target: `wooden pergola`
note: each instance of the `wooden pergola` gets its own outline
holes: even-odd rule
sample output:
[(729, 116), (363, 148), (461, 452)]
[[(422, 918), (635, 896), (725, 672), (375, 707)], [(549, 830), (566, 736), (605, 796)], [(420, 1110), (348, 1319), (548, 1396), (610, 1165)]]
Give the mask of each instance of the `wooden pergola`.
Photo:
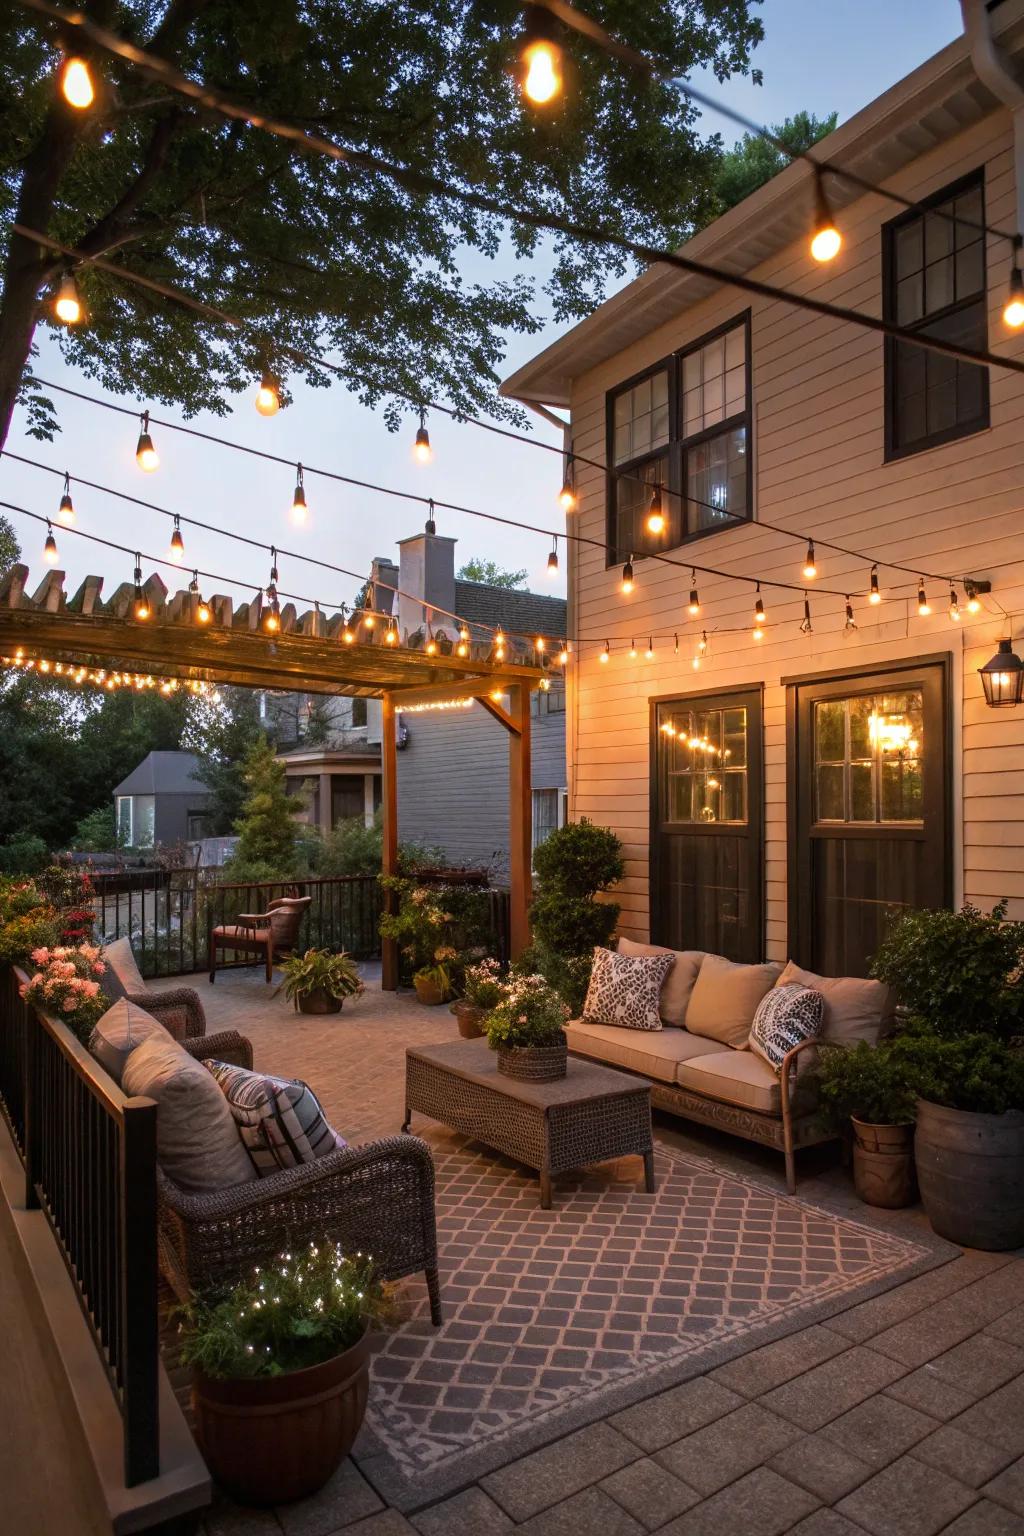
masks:
[[(347, 625), (343, 613), (327, 615), (318, 608), (299, 615), (289, 603), (267, 623), (271, 611), (261, 595), (236, 607), (231, 598), (216, 593), (204, 605), (194, 590), (169, 593), (158, 575), (150, 576), (142, 588), (148, 617), (136, 618), (137, 595), (133, 584), (123, 583), (106, 603), (102, 601), (103, 578), (89, 575), (70, 600), (64, 591), (64, 573), (53, 569), (29, 597), (27, 567), (17, 564), (0, 582), (0, 655), (7, 665), (59, 667), (73, 673), (103, 671), (109, 678), (130, 673), (141, 687), (163, 681), (375, 697), (382, 700), (383, 872), (398, 873), (396, 716), (402, 709), (475, 699), (507, 731), (509, 744), (510, 936), (512, 955), (518, 955), (529, 942), (532, 822), (530, 693), (546, 678), (531, 649), (505, 640), (506, 660), (496, 661), (492, 639), (468, 641), (465, 655), (439, 633), (437, 654), (427, 654), (422, 635), (399, 637), (384, 613), (373, 627)], [(392, 991), (397, 986), (398, 958), (394, 941), (383, 941), (382, 985)]]

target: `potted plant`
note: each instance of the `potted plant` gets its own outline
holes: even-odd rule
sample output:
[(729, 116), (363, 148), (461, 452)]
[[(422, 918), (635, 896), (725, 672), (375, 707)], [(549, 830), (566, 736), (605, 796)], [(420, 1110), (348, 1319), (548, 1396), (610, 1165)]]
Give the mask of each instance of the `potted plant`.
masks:
[(276, 991), (282, 990), (298, 1011), (308, 1014), (339, 1013), (346, 998), (360, 996), (364, 990), (356, 965), (344, 950), (336, 953), (325, 949), (308, 949), (303, 955), (291, 954), (281, 964), (283, 979)]
[(83, 1043), (87, 1043), (95, 1025), (109, 1007), (109, 1000), (101, 990), (99, 979), (106, 971), (99, 946), (84, 944), (76, 947), (41, 947), (32, 951), (30, 959), (35, 969), (20, 989), (20, 996), (68, 1026)]
[(536, 974), (513, 979), (502, 999), (486, 1017), (486, 1030), (489, 1047), (496, 1051), (498, 1070), (508, 1076), (524, 1080), (541, 1081), (554, 1080), (565, 1076), (567, 1069), (567, 1046), (564, 1028), (569, 1012), (557, 993), (542, 976)]
[(886, 1042), (874, 1047), (862, 1041), (853, 1046), (821, 1045), (817, 1074), (822, 1113), (837, 1131), (844, 1132), (849, 1121), (853, 1131), (853, 1176), (857, 1194), (866, 1204), (886, 1208), (901, 1208), (913, 1202), (916, 1194), (913, 1147), (916, 1095), (907, 1066)]
[(534, 866), (540, 887), (529, 912), (534, 942), (528, 960), (531, 968), (540, 972), (562, 996), (576, 1017), (581, 1011), (586, 994), (595, 946), (607, 946), (616, 927), (620, 911), (619, 904), (602, 898), (608, 887), (622, 879), (625, 870), (622, 845), (615, 833), (584, 818), (552, 832), (534, 851)]
[(414, 973), (413, 980), (418, 1002), (428, 1006), (436, 1006), (448, 1000), (452, 995), (453, 990), (452, 973), (448, 962), (455, 957), (455, 952), (447, 950), (443, 946), (435, 951), (433, 962), (421, 967)]
[(296, 1254), (284, 1253), (264, 1268), (257, 1268), (230, 1292), (195, 1300), (181, 1312), (182, 1360), (193, 1368), (192, 1404), (200, 1447), (216, 1481), (244, 1505), (272, 1505), (308, 1496), (324, 1484), (353, 1445), (363, 1419), (369, 1388), (369, 1325), (383, 1312), (382, 1293), (366, 1257), (347, 1258), (329, 1242)]
[(922, 1199), (933, 1227), (941, 1235), (963, 1245), (992, 1250), (1012, 1249), (1024, 1243), (1024, 1012), (1024, 923), (1006, 921), (1007, 904), (1001, 901), (988, 915), (969, 905), (958, 912), (925, 910), (902, 913), (875, 957), (872, 973), (892, 986), (907, 1015), (907, 1027), (891, 1047), (918, 1090), (915, 1154)]
[(505, 989), (498, 961), (492, 957), (487, 957), (465, 968), (463, 980), (462, 996), (450, 1006), (456, 1018), (461, 1036), (468, 1039), (480, 1038), (484, 1035), (483, 1021), (487, 1014), (496, 1007), (504, 995)]

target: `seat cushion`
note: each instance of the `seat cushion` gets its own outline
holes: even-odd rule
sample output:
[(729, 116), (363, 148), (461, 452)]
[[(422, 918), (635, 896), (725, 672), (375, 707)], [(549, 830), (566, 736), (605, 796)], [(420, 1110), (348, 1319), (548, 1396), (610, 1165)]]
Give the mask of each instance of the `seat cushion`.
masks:
[(895, 1003), (892, 992), (886, 984), (878, 980), (850, 977), (833, 978), (820, 976), (802, 969), (789, 961), (778, 979), (777, 986), (796, 983), (820, 992), (824, 999), (824, 1017), (821, 1039), (831, 1043), (848, 1044), (863, 1040), (874, 1046), (892, 1027)]
[(729, 1049), (679, 1063), (675, 1078), (679, 1085), (717, 1100), (769, 1115), (781, 1116), (780, 1080), (773, 1068), (759, 1055), (752, 1052)]
[(120, 1087), (122, 1080), (124, 1067), (131, 1053), (146, 1040), (152, 1037), (171, 1038), (166, 1028), (146, 1011), (122, 997), (109, 1008), (96, 1023), (89, 1041), (90, 1052)]
[(194, 1059), (175, 1041), (153, 1035), (130, 1053), (123, 1069), (122, 1088), (127, 1095), (153, 1098), (157, 1104), (157, 1157), (163, 1171), (180, 1189), (190, 1192), (211, 1192), (256, 1180), (258, 1174), (243, 1144), (234, 1117), (216, 1080), (200, 1061)]
[(787, 1053), (803, 1042), (820, 1037), (824, 1015), (824, 998), (820, 992), (794, 983), (770, 989), (758, 1005), (749, 1039), (750, 1050), (763, 1057), (777, 1073)]
[(673, 1028), (659, 1031), (638, 1031), (577, 1020), (566, 1024), (567, 1048), (593, 1059), (669, 1083), (676, 1082), (676, 1067), (681, 1062), (698, 1056), (720, 1052), (720, 1045), (693, 1035), (682, 1029)]
[(773, 963), (746, 965), (732, 962), (719, 955), (707, 954), (701, 964), (687, 1010), (686, 1026), (689, 1031), (740, 1050), (746, 1048), (757, 1005), (776, 982), (782, 967)]
[(102, 958), (108, 969), (101, 984), (104, 991), (111, 995), (108, 991), (108, 979), (110, 985), (120, 989), (117, 994), (145, 992), (146, 984), (136, 962), (130, 939), (123, 937), (104, 947)]
[(255, 1169), (260, 1176), (314, 1161), (348, 1144), (328, 1123), (315, 1093), (302, 1081), (269, 1076), (211, 1059), (203, 1062), (221, 1089)]
[(676, 951), (660, 946), (642, 943), (623, 937), (618, 940), (617, 953), (628, 956), (644, 956), (673, 955), (674, 963), (661, 986), (660, 1011), (663, 1023), (681, 1028), (685, 1025), (687, 1006), (705, 953), (700, 951)]
[(236, 924), (214, 926), (213, 937), (226, 940), (236, 938), (260, 943), (265, 945), (270, 934), (270, 929), (260, 929)]
[(583, 1013), (584, 1018), (597, 1023), (644, 1031), (661, 1031), (660, 1002), (662, 985), (675, 960), (670, 953), (641, 957), (627, 956), (599, 946), (594, 949), (592, 966)]

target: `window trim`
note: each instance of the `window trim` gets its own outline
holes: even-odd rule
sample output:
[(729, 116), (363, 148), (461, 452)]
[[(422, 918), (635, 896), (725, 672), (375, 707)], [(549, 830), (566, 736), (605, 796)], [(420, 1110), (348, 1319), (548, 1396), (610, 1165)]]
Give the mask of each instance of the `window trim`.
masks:
[[(897, 445), (895, 426), (895, 366), (897, 339), (887, 334), (884, 338), (883, 374), (884, 463), (894, 462), (986, 430), (990, 427), (990, 372), (986, 365), (978, 365), (983, 371), (981, 413), (969, 422), (943, 429), (904, 446)], [(938, 206), (978, 186), (982, 195), (982, 221), (985, 216), (986, 172), (984, 164), (926, 197), (918, 199), (916, 205), (885, 222), (881, 228), (882, 288), (882, 314), (887, 321), (895, 320), (896, 270), (896, 236), (901, 229), (921, 218), (922, 212)], [(956, 313), (966, 306), (955, 302), (909, 325), (907, 329), (918, 329)], [(988, 343), (988, 283), (987, 238), (982, 234), (984, 286), (981, 293), (986, 315), (986, 347)]]
[[(684, 526), (679, 541), (663, 548), (661, 554), (755, 521), (755, 468), (752, 372), (752, 311), (750, 306), (606, 391), (605, 400), (606, 443), (606, 569), (621, 563), (631, 552), (635, 561), (651, 557), (646, 551), (620, 549), (617, 534), (617, 480), (638, 466), (655, 457), (666, 456), (669, 465), (668, 488), (672, 503), (680, 507)], [(745, 511), (725, 526), (686, 530), (685, 458), (687, 451), (741, 424), (746, 424), (748, 473)], [(745, 339), (745, 385), (746, 401), (744, 410), (690, 436), (682, 437), (680, 418), (683, 359), (742, 325)], [(614, 401), (618, 396), (663, 370), (668, 371), (669, 440), (662, 448), (617, 465), (614, 458)]]
[(128, 841), (121, 846), (134, 847), (134, 797), (130, 795), (117, 795), (116, 800), (115, 834), (118, 839), (120, 838), (121, 824), (121, 805), (125, 803), (128, 805)]

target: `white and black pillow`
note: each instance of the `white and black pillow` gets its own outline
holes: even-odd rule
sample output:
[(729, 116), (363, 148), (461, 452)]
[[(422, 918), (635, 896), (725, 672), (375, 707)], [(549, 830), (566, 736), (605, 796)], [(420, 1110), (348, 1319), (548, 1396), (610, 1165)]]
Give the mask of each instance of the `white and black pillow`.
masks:
[(821, 993), (795, 983), (777, 986), (767, 992), (756, 1009), (749, 1037), (750, 1048), (762, 1057), (778, 1072), (785, 1054), (803, 1041), (817, 1038), (822, 1031), (824, 1020), (824, 999)]
[(304, 1082), (257, 1073), (208, 1058), (203, 1063), (220, 1087), (237, 1126), (243, 1144), (259, 1177), (312, 1162), (348, 1144), (326, 1120), (316, 1095)]
[(646, 1031), (661, 1030), (660, 1004), (661, 988), (675, 960), (673, 953), (639, 957), (623, 955), (598, 947), (594, 950), (594, 960), (583, 1013), (583, 1018), (590, 1022)]

